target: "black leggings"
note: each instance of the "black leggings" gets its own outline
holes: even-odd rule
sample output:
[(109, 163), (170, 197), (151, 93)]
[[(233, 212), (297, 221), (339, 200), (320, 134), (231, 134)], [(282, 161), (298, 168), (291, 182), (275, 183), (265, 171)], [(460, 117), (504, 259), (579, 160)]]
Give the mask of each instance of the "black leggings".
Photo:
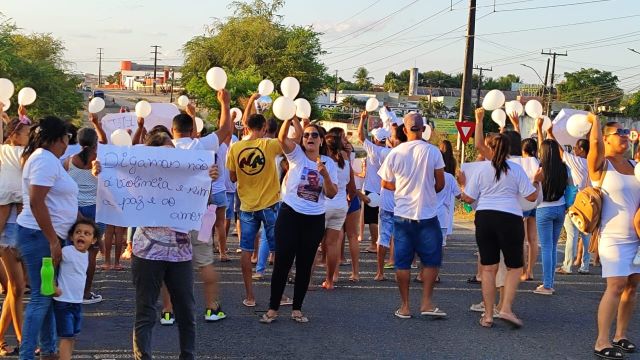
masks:
[(275, 226), (275, 236), (276, 244), (275, 259), (271, 285), (270, 309), (278, 310), (286, 284), (288, 275), (295, 257), (296, 269), (293, 303), (293, 310), (300, 310), (310, 282), (311, 272), (317, 249), (324, 235), (325, 215), (309, 215), (298, 213), (285, 203), (281, 204)]
[(500, 251), (504, 254), (505, 265), (509, 268), (515, 269), (523, 267), (524, 224), (521, 216), (505, 212), (492, 210), (480, 210), (475, 213), (476, 241), (479, 249), (481, 265), (494, 265), (500, 263)]

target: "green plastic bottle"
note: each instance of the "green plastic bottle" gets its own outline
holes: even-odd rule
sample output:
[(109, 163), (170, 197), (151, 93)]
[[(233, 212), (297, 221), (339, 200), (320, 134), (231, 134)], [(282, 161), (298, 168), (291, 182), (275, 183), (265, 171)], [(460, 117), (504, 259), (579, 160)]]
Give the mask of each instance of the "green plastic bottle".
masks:
[(54, 274), (54, 269), (51, 257), (45, 257), (42, 259), (41, 276), (41, 286), (40, 293), (45, 296), (50, 296), (54, 295), (55, 291)]
[(465, 203), (463, 205), (464, 210), (468, 213), (472, 212), (473, 208), (469, 204)]

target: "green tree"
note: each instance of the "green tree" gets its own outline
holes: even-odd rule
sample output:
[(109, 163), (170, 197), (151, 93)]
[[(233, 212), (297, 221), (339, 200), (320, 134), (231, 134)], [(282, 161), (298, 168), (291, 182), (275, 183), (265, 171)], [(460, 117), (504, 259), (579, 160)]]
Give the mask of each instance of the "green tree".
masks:
[(372, 89), (373, 85), (371, 81), (373, 78), (369, 76), (369, 71), (363, 67), (359, 67), (354, 74), (353, 77), (355, 80), (355, 84), (359, 90), (366, 91)]
[(428, 117), (438, 117), (446, 108), (443, 102), (439, 101), (430, 101), (425, 98), (421, 98), (419, 102), (418, 106), (422, 113), (423, 113)]
[[(207, 91), (211, 93), (207, 98), (216, 97), (211, 89), (206, 90), (205, 75), (208, 69), (214, 66), (221, 66), (229, 73), (238, 73), (245, 69), (253, 68), (252, 72), (258, 80), (265, 78), (272, 80), (276, 86), (286, 76), (294, 76), (300, 81), (301, 87), (299, 97), (304, 97), (313, 103), (317, 93), (326, 83), (326, 69), (319, 58), (324, 52), (321, 47), (319, 34), (308, 27), (294, 26), (286, 26), (281, 23), (281, 17), (278, 13), (285, 1), (277, 0), (269, 2), (262, 0), (253, 0), (248, 2), (235, 1), (229, 6), (234, 10), (233, 15), (223, 20), (217, 20), (209, 26), (207, 34), (194, 37), (182, 46), (185, 57), (183, 71), (183, 82), (188, 93), (202, 95)], [(237, 86), (236, 91), (231, 93), (232, 98), (243, 97), (257, 90), (257, 82), (254, 87)], [(217, 102), (202, 99), (203, 106), (214, 108)], [(234, 79), (229, 78), (227, 88), (235, 88)]]
[(112, 75), (107, 76), (106, 81), (110, 84), (119, 84), (121, 76), (121, 72), (119, 70)]
[(623, 100), (621, 104), (624, 108), (623, 113), (627, 116), (639, 118), (640, 116), (640, 90), (630, 95)]
[(511, 90), (511, 84), (520, 82), (520, 77), (514, 74), (509, 74), (496, 79), (489, 77), (483, 79), (482, 88), (486, 90), (491, 90), (496, 89), (504, 91), (508, 91)]
[(586, 110), (597, 111), (597, 107), (602, 106), (610, 106), (617, 107), (621, 102), (623, 95), (623, 90), (618, 87), (618, 77), (614, 75), (610, 72), (591, 68), (583, 69), (575, 72), (564, 72), (564, 81), (557, 85), (558, 100), (569, 103), (575, 106)]
[(347, 96), (341, 101), (342, 106), (349, 108), (354, 109), (354, 108), (360, 110), (365, 108), (366, 102), (367, 101), (359, 100), (353, 96)]
[[(37, 93), (37, 100), (28, 107), (30, 116), (36, 118), (46, 115), (55, 115), (65, 119), (76, 118), (82, 106), (82, 96), (77, 90), (77, 86), (82, 82), (81, 78), (66, 71), (67, 63), (63, 60), (64, 46), (62, 42), (49, 34), (21, 34), (14, 23), (0, 15), (0, 74), (13, 82), (16, 88), (16, 92), (11, 100), (12, 104), (17, 104), (17, 90), (27, 86), (35, 89)], [(12, 105), (9, 111), (10, 115), (15, 115), (17, 111), (17, 105)]]

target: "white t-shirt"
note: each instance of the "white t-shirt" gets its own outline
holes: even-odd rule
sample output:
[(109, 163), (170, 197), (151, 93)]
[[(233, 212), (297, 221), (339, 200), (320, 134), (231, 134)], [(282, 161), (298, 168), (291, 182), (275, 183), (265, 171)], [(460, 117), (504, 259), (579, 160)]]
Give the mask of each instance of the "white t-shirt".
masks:
[(395, 205), (395, 201), (394, 196), (395, 196), (394, 191), (388, 190), (384, 188), (381, 188), (380, 201), (380, 207), (382, 210), (390, 212), (394, 212)]
[(22, 173), (21, 156), (25, 147), (19, 146), (14, 146), (7, 144), (0, 144), (0, 204), (7, 204), (21, 200), (22, 194)]
[(88, 266), (88, 252), (79, 252), (73, 245), (69, 245), (62, 248), (62, 258), (58, 275), (58, 286), (62, 292), (61, 297), (53, 297), (57, 301), (72, 303), (82, 303), (83, 299), (86, 279), (86, 274)]
[(435, 170), (444, 168), (444, 163), (441, 152), (434, 146), (422, 140), (416, 140), (403, 143), (392, 149), (384, 161), (379, 171), (381, 178), (388, 182), (395, 182), (395, 202), (394, 215), (415, 220), (430, 219), (437, 216), (437, 200), (435, 186)]
[[(323, 191), (324, 179), (318, 171), (316, 162), (309, 159), (299, 145), (296, 145), (293, 151), (289, 154), (285, 154), (289, 162), (289, 169), (284, 186), (286, 190), (283, 196), (283, 201), (298, 213), (310, 215), (319, 215), (325, 213), (325, 196)], [(326, 156), (321, 156), (321, 160), (325, 165), (331, 180), (334, 184), (338, 183), (337, 167), (334, 161), (330, 158)]]
[(381, 186), (381, 179), (378, 173), (380, 167), (389, 151), (387, 148), (376, 145), (367, 139), (364, 140), (363, 146), (367, 154), (366, 163), (366, 171), (363, 190), (375, 193), (380, 194)]
[(40, 148), (35, 150), (26, 162), (23, 169), (22, 185), (23, 199), (23, 210), (17, 218), (18, 225), (32, 229), (41, 230), (32, 213), (30, 205), (29, 190), (31, 185), (50, 187), (45, 199), (45, 203), (48, 209), (54, 229), (60, 238), (67, 239), (68, 231), (77, 219), (78, 209), (78, 188), (77, 184), (66, 171), (57, 157), (47, 150)]
[(222, 154), (223, 145), (224, 145), (225, 149), (224, 154), (224, 162), (222, 162), (224, 169), (225, 188), (226, 192), (232, 193), (237, 191), (237, 184), (231, 181), (230, 177), (230, 173), (226, 167), (226, 158), (228, 153), (229, 147), (239, 140), (235, 135), (232, 135), (230, 145), (223, 144), (220, 145), (219, 150)]
[(563, 155), (563, 160), (565, 164), (569, 167), (571, 173), (571, 177), (573, 185), (577, 186), (579, 190), (584, 189), (588, 184), (588, 176), (587, 159), (571, 154), (564, 150)]
[(214, 158), (216, 162), (214, 163), (218, 166), (219, 176), (216, 180), (212, 181), (211, 188), (211, 194), (215, 194), (221, 192), (226, 192), (226, 178), (229, 177), (227, 168), (226, 167), (226, 160), (228, 149), (227, 145), (223, 142), (219, 147)]
[(217, 151), (219, 147), (219, 141), (218, 136), (214, 133), (213, 133), (201, 138), (181, 138), (172, 140), (176, 148), (188, 150), (188, 149), (203, 150)]
[(449, 173), (445, 172), (445, 187), (437, 194), (438, 204), (438, 210), (437, 214), (441, 229), (447, 229), (447, 233), (451, 228), (455, 202), (455, 198), (460, 195), (460, 191), (457, 185), (455, 178)]
[(496, 181), (495, 173), (495, 169), (490, 161), (482, 161), (482, 168), (478, 169), (473, 176), (467, 179), (465, 189), (465, 193), (470, 197), (477, 200), (477, 205), (476, 210), (493, 210), (505, 212), (520, 216), (523, 214), (521, 206), (518, 200), (521, 197), (526, 197), (532, 194), (536, 190), (520, 165), (512, 162), (508, 162), (509, 168), (506, 174), (502, 173), (499, 180)]
[(345, 161), (344, 167), (341, 169), (335, 161), (334, 162), (337, 172), (338, 180), (337, 184), (338, 190), (336, 195), (331, 199), (326, 199), (325, 204), (326, 209), (347, 209), (348, 205), (346, 187), (350, 180), (350, 176), (351, 172), (350, 163), (347, 159)]

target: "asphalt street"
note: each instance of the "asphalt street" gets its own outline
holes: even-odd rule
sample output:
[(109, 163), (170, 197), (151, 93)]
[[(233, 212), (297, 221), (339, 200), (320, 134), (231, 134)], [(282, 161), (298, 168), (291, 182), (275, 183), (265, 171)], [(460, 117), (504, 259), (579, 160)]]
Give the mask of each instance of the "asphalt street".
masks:
[[(399, 303), (399, 295), (394, 281), (374, 282), (375, 254), (361, 253), (361, 282), (355, 284), (347, 281), (350, 266), (341, 266), (342, 276), (334, 291), (316, 290), (308, 293), (303, 310), (310, 320), (308, 324), (298, 324), (289, 319), (290, 308), (283, 307), (278, 320), (269, 325), (259, 323), (258, 318), (267, 308), (269, 293), (269, 276), (255, 285), (258, 306), (253, 309), (245, 307), (241, 303), (244, 293), (237, 254), (231, 251), (232, 262), (215, 264), (221, 275), (221, 299), (228, 318), (216, 323), (205, 323), (200, 312), (197, 317), (197, 335), (198, 359), (237, 358), (304, 358), (480, 359), (593, 359), (592, 348), (596, 334), (595, 313), (604, 287), (599, 268), (592, 267), (591, 275), (561, 275), (557, 277), (556, 294), (552, 296), (535, 295), (531, 292), (539, 282), (522, 283), (513, 309), (526, 324), (518, 331), (498, 322), (491, 330), (478, 326), (479, 313), (469, 312), (469, 306), (481, 299), (480, 286), (467, 283), (466, 279), (475, 272), (475, 247), (472, 223), (464, 222), (457, 225), (452, 239), (447, 246), (441, 276), (442, 281), (435, 290), (435, 303), (449, 315), (445, 320), (422, 319), (419, 314), (420, 284), (412, 283), (411, 296), (413, 319), (397, 319), (393, 314)], [(77, 359), (131, 359), (134, 295), (128, 261), (127, 270), (119, 272), (98, 272), (94, 287), (105, 299), (102, 303), (84, 306), (84, 325), (77, 342)], [(158, 325), (154, 331), (155, 359), (177, 359), (177, 327), (162, 327)], [(639, 341), (637, 315), (632, 322), (629, 336), (631, 340)], [(201, 284), (196, 283), (197, 311), (204, 311)], [(321, 281), (324, 268), (319, 268), (313, 281), (317, 286)], [(236, 249), (239, 240), (233, 235), (229, 240), (231, 250)], [(293, 289), (290, 285), (286, 291), (291, 297)], [(632, 355), (628, 359), (640, 359), (640, 355)], [(535, 276), (540, 278), (539, 264)], [(9, 335), (9, 344), (16, 340)]]

